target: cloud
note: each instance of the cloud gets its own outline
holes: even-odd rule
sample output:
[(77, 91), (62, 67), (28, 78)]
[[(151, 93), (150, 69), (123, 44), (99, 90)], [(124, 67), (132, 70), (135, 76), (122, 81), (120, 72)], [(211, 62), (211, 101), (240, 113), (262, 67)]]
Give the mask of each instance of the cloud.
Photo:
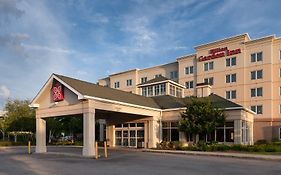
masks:
[(10, 19), (15, 17), (18, 18), (23, 15), (24, 12), (17, 7), (18, 0), (0, 0), (0, 26), (5, 24), (6, 23), (10, 21)]
[(11, 94), (10, 90), (5, 86), (4, 85), (0, 85), (0, 98), (5, 99), (9, 98)]

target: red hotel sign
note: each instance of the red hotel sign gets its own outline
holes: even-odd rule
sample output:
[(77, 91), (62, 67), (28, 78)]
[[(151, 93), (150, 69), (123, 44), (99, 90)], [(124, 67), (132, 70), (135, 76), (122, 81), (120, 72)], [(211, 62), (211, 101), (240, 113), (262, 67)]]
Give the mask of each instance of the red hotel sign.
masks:
[(222, 48), (217, 48), (209, 50), (209, 54), (211, 55), (205, 56), (200, 56), (199, 59), (200, 62), (203, 61), (211, 60), (214, 59), (227, 56), (235, 55), (241, 53), (241, 49), (239, 48), (234, 50), (230, 50), (226, 47)]
[(64, 100), (64, 90), (62, 84), (58, 83), (56, 83), (53, 87), (52, 89), (53, 101), (56, 102)]

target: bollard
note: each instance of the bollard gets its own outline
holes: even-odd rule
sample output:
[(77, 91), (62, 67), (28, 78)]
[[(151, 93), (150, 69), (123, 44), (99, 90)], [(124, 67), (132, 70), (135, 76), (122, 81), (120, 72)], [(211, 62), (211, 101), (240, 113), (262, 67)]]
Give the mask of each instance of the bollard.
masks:
[(28, 141), (28, 154), (31, 154), (31, 143), (32, 142)]
[(107, 158), (107, 144), (105, 140), (104, 143), (104, 158)]
[(95, 152), (95, 157), (97, 161), (98, 159), (98, 142), (95, 142), (95, 147), (96, 151)]

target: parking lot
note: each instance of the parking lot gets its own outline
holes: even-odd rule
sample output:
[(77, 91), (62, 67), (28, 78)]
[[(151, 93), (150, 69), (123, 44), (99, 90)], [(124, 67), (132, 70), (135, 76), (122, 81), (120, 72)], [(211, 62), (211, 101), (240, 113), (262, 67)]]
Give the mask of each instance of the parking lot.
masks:
[(243, 174), (266, 175), (276, 174), (280, 175), (281, 171), (281, 162), (255, 160), (217, 157), (201, 156), (179, 155), (152, 153), (147, 153), (136, 150), (118, 149), (109, 149), (109, 156), (106, 160), (101, 156), (99, 160), (97, 160), (90, 158), (85, 158), (81, 156), (82, 147), (47, 147), (50, 153), (42, 154), (34, 154), (28, 155), (25, 147), (12, 147), (10, 148), (0, 148), (0, 175), (11, 175), (16, 174), (25, 175), (34, 175), (57, 174), (61, 175), (94, 174), (137, 174), (159, 174), (163, 175), (168, 174), (195, 174), (226, 174), (230, 175), (232, 174), (239, 175)]

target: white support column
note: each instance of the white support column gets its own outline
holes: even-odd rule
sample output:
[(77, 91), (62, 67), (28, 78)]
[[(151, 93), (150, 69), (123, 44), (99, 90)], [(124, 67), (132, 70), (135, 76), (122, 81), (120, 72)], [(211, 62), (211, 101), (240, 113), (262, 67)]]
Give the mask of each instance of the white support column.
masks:
[(46, 121), (44, 119), (40, 118), (36, 118), (36, 148), (35, 152), (38, 153), (43, 153), (47, 152), (46, 143)]
[(156, 148), (156, 144), (159, 143), (160, 139), (159, 141), (159, 123), (155, 120), (149, 120), (148, 125), (149, 129), (147, 130), (149, 131), (148, 136), (148, 148)]
[(87, 112), (83, 114), (83, 152), (83, 156), (91, 157), (95, 156), (95, 113), (93, 112)]
[(241, 120), (234, 120), (234, 144), (242, 144), (242, 134), (241, 129), (242, 125), (241, 121), (242, 122)]

